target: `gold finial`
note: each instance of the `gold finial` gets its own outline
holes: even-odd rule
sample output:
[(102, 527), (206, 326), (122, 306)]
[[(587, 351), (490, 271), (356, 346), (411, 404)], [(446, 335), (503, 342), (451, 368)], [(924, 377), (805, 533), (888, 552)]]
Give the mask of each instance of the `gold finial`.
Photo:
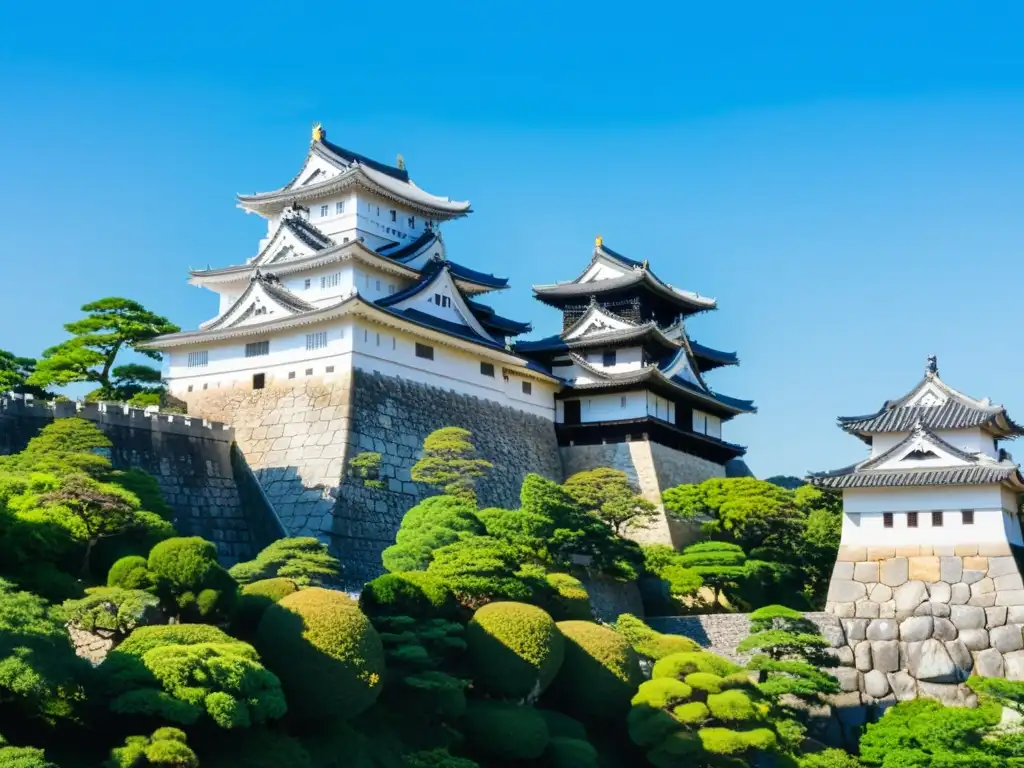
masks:
[(602, 247), (603, 245), (603, 238), (601, 235), (597, 235), (595, 239), (595, 246), (598, 247)]
[(319, 142), (323, 140), (326, 136), (326, 132), (323, 128), (321, 123), (318, 122), (313, 125), (312, 130), (312, 135), (311, 137), (313, 142)]
[(406, 168), (404, 157), (400, 153), (397, 156), (396, 163), (398, 170), (405, 170)]

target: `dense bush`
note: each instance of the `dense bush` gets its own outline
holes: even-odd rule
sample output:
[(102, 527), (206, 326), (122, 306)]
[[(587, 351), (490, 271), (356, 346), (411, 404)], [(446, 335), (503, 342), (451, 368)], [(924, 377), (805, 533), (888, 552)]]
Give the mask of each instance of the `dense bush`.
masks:
[(384, 668), (384, 653), (380, 637), (356, 603), (342, 593), (319, 588), (310, 588), (289, 595), (266, 610), (258, 628), (256, 641), (269, 667), (278, 674), (294, 710), (311, 719), (337, 718), (344, 719), (358, 714), (374, 703), (381, 691)]
[(456, 609), (454, 597), (442, 579), (426, 572), (413, 571), (409, 572), (385, 574), (367, 583), (360, 594), (360, 609), (369, 616), (397, 615), (424, 618), (431, 616), (450, 616)]
[(383, 551), (382, 560), (385, 569), (392, 573), (426, 570), (432, 559), (434, 550), (468, 537), (484, 533), (484, 527), (476, 517), (474, 505), (467, 500), (450, 496), (436, 496), (424, 500), (406, 512), (396, 536), (396, 543)]
[(289, 578), (275, 577), (249, 583), (244, 586), (235, 605), (231, 621), (232, 632), (240, 636), (249, 637), (255, 632), (266, 609), (286, 596), (299, 590), (299, 585)]
[(199, 537), (176, 537), (159, 542), (150, 552), (147, 565), (157, 581), (159, 590), (166, 598), (168, 608), (174, 610), (184, 620), (224, 620), (229, 617), (236, 601), (238, 592), (237, 585), (228, 573), (217, 561), (216, 548), (214, 544)]
[(564, 639), (551, 617), (538, 607), (515, 602), (497, 602), (481, 607), (466, 627), (468, 654), (475, 683), (491, 695), (513, 699), (536, 698), (549, 686), (562, 664), (564, 653)]
[(689, 638), (676, 635), (668, 635), (657, 632), (651, 628), (641, 620), (629, 614), (621, 614), (615, 622), (614, 627), (640, 656), (656, 661), (674, 653), (698, 651), (701, 646)]
[(252, 560), (233, 565), (229, 572), (238, 584), (244, 585), (257, 581), (280, 577), (289, 579), (302, 586), (324, 586), (338, 581), (342, 570), (340, 561), (329, 554), (327, 545), (312, 537), (281, 538), (266, 547)]
[(550, 689), (550, 699), (562, 710), (586, 722), (597, 721), (609, 722), (625, 715), (631, 698), (642, 678), (638, 657), (625, 639), (611, 629), (587, 621), (564, 621), (556, 624), (565, 638), (565, 654), (563, 664)]
[(109, 569), (107, 577), (107, 586), (133, 590), (144, 590), (155, 591), (157, 586), (156, 576), (149, 568), (147, 559), (139, 555), (131, 555), (118, 559)]
[(529, 600), (534, 597), (534, 590), (517, 575), (519, 563), (514, 549), (500, 540), (485, 536), (474, 536), (443, 547), (435, 551), (427, 572), (444, 581), (463, 605), (476, 606), (492, 600)]
[(472, 746), (482, 754), (500, 761), (517, 760), (536, 760), (542, 756), (550, 738), (545, 720), (534, 708), (496, 701), (472, 701), (460, 724)]
[(126, 739), (125, 745), (112, 750), (110, 759), (105, 763), (104, 768), (145, 768), (149, 767), (176, 768), (198, 768), (199, 760), (187, 744), (186, 733), (176, 728), (165, 727), (157, 729), (151, 736), (131, 736)]
[(552, 592), (551, 596), (543, 603), (555, 621), (578, 620), (588, 621), (593, 619), (593, 614), (590, 602), (590, 598), (585, 586), (580, 580), (568, 574), (562, 573), (550, 573), (544, 577)]
[(123, 637), (140, 625), (158, 623), (163, 618), (159, 608), (159, 600), (151, 594), (141, 590), (123, 589), (115, 587), (100, 587), (91, 589), (85, 598), (65, 602), (60, 613), (66, 620), (89, 632), (99, 629), (113, 631)]

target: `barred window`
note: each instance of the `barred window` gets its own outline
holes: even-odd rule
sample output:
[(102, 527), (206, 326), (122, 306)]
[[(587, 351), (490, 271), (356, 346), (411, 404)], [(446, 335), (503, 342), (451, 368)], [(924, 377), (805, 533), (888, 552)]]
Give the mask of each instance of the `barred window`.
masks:
[(917, 511), (907, 512), (907, 528), (918, 528), (918, 515)]
[(333, 288), (338, 286), (340, 283), (340, 272), (339, 272), (328, 275), (321, 276), (321, 289)]
[(943, 511), (934, 511), (931, 513), (932, 523), (932, 527), (943, 527)]
[(208, 351), (205, 350), (201, 351), (188, 352), (187, 365), (189, 368), (200, 367), (206, 367), (208, 364)]
[(344, 213), (345, 202), (341, 201), (336, 203), (336, 214), (340, 214)]
[(251, 357), (264, 356), (269, 354), (269, 340), (265, 341), (247, 343), (245, 347), (245, 357)]
[(320, 209), (320, 217), (324, 217), (328, 216), (329, 206), (327, 205), (322, 205)]
[(974, 510), (962, 510), (962, 524), (966, 526), (967, 525), (974, 525)]
[(324, 348), (327, 346), (327, 334), (326, 330), (321, 332), (318, 332), (306, 334), (306, 350), (311, 351)]

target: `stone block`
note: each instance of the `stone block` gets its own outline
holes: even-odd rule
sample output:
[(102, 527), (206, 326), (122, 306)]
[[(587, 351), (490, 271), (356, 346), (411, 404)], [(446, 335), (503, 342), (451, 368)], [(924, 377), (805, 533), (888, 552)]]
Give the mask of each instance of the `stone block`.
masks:
[[(895, 557), (900, 558), (916, 557), (922, 554), (921, 547), (918, 545), (903, 545), (895, 547)], [(928, 548), (928, 552), (923, 554), (931, 554), (930, 548)]]
[(861, 672), (866, 672), (872, 669), (871, 644), (869, 641), (865, 640), (858, 643), (854, 648), (854, 657), (856, 669)]
[(955, 547), (952, 545), (933, 545), (931, 554), (938, 556), (955, 556)]
[(858, 618), (879, 618), (880, 605), (868, 599), (858, 601), (855, 605), (855, 616)]
[(867, 626), (865, 635), (867, 639), (873, 641), (893, 641), (899, 638), (900, 626), (895, 620), (878, 619), (870, 622)]
[(964, 686), (948, 682), (941, 683), (924, 681), (920, 681), (918, 685), (918, 697), (939, 701), (946, 706), (956, 706), (965, 707), (971, 699), (976, 699), (969, 690)]
[(1024, 606), (1024, 590), (1011, 590), (1009, 591), (1001, 591), (996, 594), (995, 605), (1002, 606)]
[(1007, 606), (1007, 621), (1011, 623), (1024, 624), (1024, 606)]
[(855, 563), (849, 562), (837, 561), (834, 566), (832, 574), (832, 579), (843, 580), (854, 580), (854, 573)]
[(882, 545), (880, 546), (872, 546), (867, 548), (867, 555), (866, 559), (870, 561), (878, 561), (894, 557), (895, 553), (895, 547)]
[(880, 565), (880, 576), (879, 580), (881, 583), (891, 587), (897, 587), (902, 585), (908, 580), (909, 572), (909, 559), (905, 557), (897, 557), (890, 560), (883, 561)]
[(949, 604), (944, 602), (928, 601), (918, 606), (913, 615), (918, 616), (930, 616), (948, 618), (951, 612)]
[(961, 581), (963, 569), (963, 558), (954, 556), (942, 556), (940, 559), (940, 578), (942, 582), (953, 583)]
[(887, 676), (892, 690), (895, 696), (898, 701), (908, 701), (917, 697), (917, 682), (908, 672), (901, 670)]
[(833, 608), (830, 612), (839, 618), (854, 618), (856, 611), (855, 603), (851, 602), (838, 602), (836, 603), (832, 603)]
[[(1003, 656), (995, 649), (989, 648), (978, 652), (974, 654), (975, 666), (975, 673), (980, 676), (985, 677), (1004, 677), (1004, 663)], [(1024, 672), (1024, 662), (1021, 665), (1021, 672)]]
[[(930, 583), (926, 585), (929, 595), (929, 600), (937, 602), (946, 603), (950, 602), (951, 594), (951, 585), (945, 581)], [(952, 581), (959, 581), (959, 576)]]
[(869, 619), (855, 618), (853, 619), (843, 619), (842, 624), (848, 643), (852, 646), (862, 640), (866, 639), (866, 631), (869, 624)]
[(988, 558), (979, 556), (964, 556), (963, 566), (964, 570), (973, 570), (980, 571), (984, 573), (988, 572)]
[(976, 596), (995, 592), (995, 581), (991, 578), (987, 577), (971, 585), (971, 592), (972, 596)]
[(982, 629), (985, 627), (986, 619), (984, 608), (972, 606), (954, 605), (951, 609), (951, 620), (958, 630), (962, 631), (966, 629)]
[(945, 646), (942, 642), (934, 639), (928, 639), (921, 642), (907, 642), (907, 668), (909, 673), (919, 681), (947, 683), (955, 682), (957, 678), (956, 667)]
[(927, 589), (922, 581), (917, 580), (915, 581), (909, 581), (897, 587), (894, 591), (894, 597), (896, 605), (897, 617), (902, 613), (908, 615), (912, 614), (915, 608), (927, 599)]
[(989, 607), (985, 609), (986, 613), (986, 628), (990, 629), (1002, 626), (1006, 624), (1008, 607), (1004, 606)]
[(880, 583), (876, 583), (870, 587), (868, 596), (871, 601), (881, 604), (892, 599), (893, 595), (892, 588)]
[(999, 557), (1011, 555), (1011, 550), (1009, 544), (1005, 542), (992, 542), (988, 543), (979, 543), (979, 555), (991, 557)]
[(974, 596), (968, 601), (968, 605), (982, 607), (990, 607), (996, 605), (996, 593), (991, 593)]
[(878, 562), (872, 562), (859, 562), (855, 564), (854, 575), (854, 580), (865, 583), (876, 583), (879, 579), (879, 566)]
[(945, 642), (945, 646), (948, 653), (956, 668), (955, 675), (959, 682), (963, 682), (967, 680), (973, 668), (973, 658), (971, 653), (964, 643), (958, 639)]
[(954, 624), (949, 619), (943, 618), (933, 618), (933, 638), (944, 641), (951, 641), (957, 639), (958, 635), (958, 631)]
[(959, 638), (970, 651), (980, 651), (990, 647), (988, 631), (984, 629), (966, 629), (959, 632)]
[(881, 698), (889, 693), (891, 689), (885, 673), (877, 669), (868, 671), (863, 677), (864, 691), (866, 694), (875, 698)]
[(895, 640), (885, 640), (871, 642), (871, 656), (874, 669), (884, 672), (895, 672), (899, 670), (899, 643)]
[(960, 605), (967, 604), (971, 596), (969, 585), (962, 582), (951, 586), (951, 595), (949, 601), (951, 605)]
[(931, 637), (933, 633), (934, 619), (930, 616), (921, 616), (908, 618), (901, 622), (899, 628), (899, 635), (901, 641), (908, 642), (921, 642)]
[(843, 646), (836, 649), (836, 656), (841, 666), (853, 667), (855, 663), (854, 652), (850, 646)]
[(922, 556), (909, 558), (909, 579), (924, 582), (934, 582), (940, 580), (940, 558), (933, 556), (924, 557)]
[(827, 599), (834, 602), (854, 602), (862, 598), (866, 597), (866, 588), (864, 584), (860, 582), (834, 579), (830, 581)]
[(1024, 582), (1020, 574), (1007, 574), (1002, 576), (998, 576), (993, 579), (997, 592), (1001, 591), (1024, 590)]
[(976, 556), (978, 552), (978, 544), (956, 544), (954, 547), (954, 554), (961, 557)]
[(1003, 655), (1004, 676), (1009, 680), (1016, 681), (1024, 681), (1024, 651), (1014, 651)]
[(1022, 638), (1021, 627), (1015, 624), (1011, 624), (993, 628), (989, 632), (990, 645), (1004, 654), (1014, 651), (1024, 649), (1024, 638)]
[(963, 584), (972, 585), (980, 581), (986, 577), (986, 572), (978, 570), (964, 570), (962, 577)]
[(830, 670), (830, 673), (836, 677), (839, 682), (840, 689), (845, 692), (855, 692), (860, 690), (860, 685), (861, 673), (856, 669), (849, 667), (839, 667)]
[(855, 546), (840, 546), (837, 555), (837, 560), (845, 562), (860, 562), (866, 560), (866, 548)]
[(894, 619), (896, 616), (896, 609), (895, 600), (889, 600), (880, 604), (879, 618)]

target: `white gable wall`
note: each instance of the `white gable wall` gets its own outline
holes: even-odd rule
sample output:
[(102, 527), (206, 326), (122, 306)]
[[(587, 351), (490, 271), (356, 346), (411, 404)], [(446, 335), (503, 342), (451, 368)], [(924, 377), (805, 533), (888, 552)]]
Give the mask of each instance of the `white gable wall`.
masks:
[(608, 260), (603, 259), (599, 259), (596, 263), (589, 267), (580, 279), (579, 282), (583, 283), (616, 278), (630, 273), (630, 268), (616, 264)]

